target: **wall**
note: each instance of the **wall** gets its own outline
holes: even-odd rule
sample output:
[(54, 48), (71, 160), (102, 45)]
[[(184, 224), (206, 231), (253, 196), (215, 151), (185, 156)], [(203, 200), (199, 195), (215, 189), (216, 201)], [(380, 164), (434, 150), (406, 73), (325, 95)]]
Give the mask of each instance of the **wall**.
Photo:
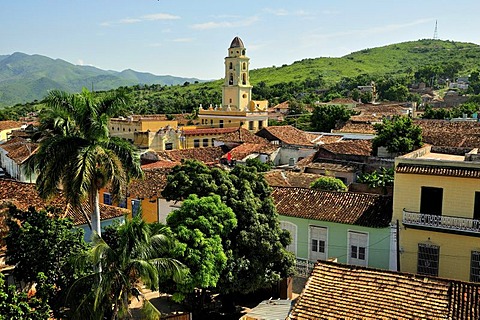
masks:
[(297, 225), (297, 257), (304, 259), (308, 259), (309, 245), (309, 225), (328, 227), (328, 258), (337, 258), (339, 263), (347, 263), (348, 250), (347, 246), (348, 230), (354, 231), (365, 232), (369, 234), (368, 266), (376, 268), (389, 269), (390, 249), (390, 227), (379, 229), (329, 222), (278, 215), (280, 221), (288, 221)]
[[(104, 230), (104, 228), (108, 226), (113, 224), (116, 221), (121, 224), (125, 222), (124, 217), (119, 217), (117, 218), (101, 220), (101, 229)], [(84, 240), (88, 242), (92, 241), (91, 240), (92, 232), (88, 224), (83, 224), (85, 225), (79, 225), (75, 227), (80, 228), (84, 230)]]

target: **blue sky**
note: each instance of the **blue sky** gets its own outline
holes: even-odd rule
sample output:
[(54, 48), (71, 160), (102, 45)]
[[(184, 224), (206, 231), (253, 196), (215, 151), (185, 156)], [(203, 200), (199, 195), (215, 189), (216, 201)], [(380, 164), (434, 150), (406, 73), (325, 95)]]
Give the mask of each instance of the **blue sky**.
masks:
[(223, 61), (230, 43), (235, 36), (240, 36), (246, 46), (252, 69), (276, 65), (289, 64), (304, 58), (327, 57), (339, 57), (354, 51), (395, 43), (433, 37), (435, 23), (438, 19), (438, 35), (440, 39), (480, 43), (480, 1), (408, 0), (359, 1), (291, 0), (221, 1), (202, 0), (0, 0), (0, 56), (19, 51), (29, 54), (39, 54), (68, 61), (75, 64), (90, 65), (103, 69), (120, 71), (128, 68), (160, 75), (168, 74), (177, 76), (215, 79), (223, 77)]

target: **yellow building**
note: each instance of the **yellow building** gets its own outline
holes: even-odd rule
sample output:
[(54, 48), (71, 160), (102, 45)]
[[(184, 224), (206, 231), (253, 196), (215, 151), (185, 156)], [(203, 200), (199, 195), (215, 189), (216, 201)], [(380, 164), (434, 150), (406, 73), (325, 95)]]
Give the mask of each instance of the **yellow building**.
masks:
[(229, 127), (242, 127), (251, 131), (256, 132), (264, 127), (268, 126), (268, 101), (255, 101), (251, 99), (252, 93), (252, 86), (249, 80), (249, 59), (246, 55), (246, 49), (242, 41), (239, 37), (235, 37), (232, 42), (228, 51), (228, 55), (225, 59), (225, 74), (224, 83), (222, 87), (222, 106), (210, 106), (206, 108), (200, 107), (198, 116), (202, 127), (220, 128)]
[(175, 120), (168, 120), (165, 115), (133, 115), (127, 117), (111, 118), (109, 121), (109, 132), (111, 136), (119, 137), (134, 142), (136, 133), (145, 132), (150, 132), (154, 133), (165, 128), (172, 128), (176, 129), (179, 123)]
[(480, 156), (475, 149), (464, 155), (442, 153), (432, 151), (432, 147), (427, 145), (413, 152), (395, 159), (394, 207), (393, 222), (399, 221), (400, 271), (437, 276), (459, 280), (480, 282)]

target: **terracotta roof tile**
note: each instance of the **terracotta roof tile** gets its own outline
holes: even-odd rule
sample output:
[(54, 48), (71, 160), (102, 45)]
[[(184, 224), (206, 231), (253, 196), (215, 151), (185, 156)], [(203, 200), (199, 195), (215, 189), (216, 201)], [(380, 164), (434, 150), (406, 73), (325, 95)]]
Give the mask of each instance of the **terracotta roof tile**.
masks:
[(24, 139), (19, 137), (15, 137), (2, 144), (0, 144), (0, 148), (4, 149), (8, 154), (6, 155), (16, 163), (20, 164), (30, 157), (34, 153), (35, 153), (39, 146), (38, 144), (30, 142)]
[(373, 125), (369, 123), (346, 121), (340, 128), (333, 130), (332, 131), (332, 132), (345, 133), (350, 133), (369, 134), (375, 134), (376, 132), (373, 127)]
[[(75, 225), (87, 224), (86, 220), (82, 213), (67, 205), (66, 201), (61, 192), (58, 193), (58, 195), (47, 201), (42, 199), (37, 192), (35, 184), (31, 183), (25, 183), (7, 179), (0, 179), (0, 204), (5, 204), (9, 203), (14, 205), (21, 210), (27, 210), (31, 205), (37, 210), (42, 210), (49, 206), (60, 208), (65, 214), (65, 216), (72, 218)], [(116, 207), (101, 204), (100, 208), (102, 220), (122, 216), (128, 212), (128, 210)]]
[(274, 187), (272, 194), (273, 199), (279, 214), (288, 216), (325, 221), (363, 226), (370, 227), (383, 228), (388, 226), (392, 217), (392, 197), (372, 194), (345, 192), (331, 192), (302, 188)]
[(288, 126), (270, 126), (262, 129), (255, 135), (268, 139), (269, 141), (278, 140), (285, 144), (290, 145), (314, 146), (313, 140), (315, 140), (319, 135), (309, 133), (298, 129), (292, 126), (286, 125)]
[(0, 121), (0, 131), (7, 130), (7, 129), (11, 129), (20, 128), (23, 124), (22, 122), (9, 120), (4, 120), (6, 121)]
[(175, 161), (165, 160), (162, 160), (154, 162), (146, 164), (145, 164), (141, 166), (142, 170), (154, 169), (167, 168), (172, 168), (177, 165), (181, 164), (181, 162)]
[(289, 187), (294, 187), (309, 188), (312, 182), (313, 182), (324, 175), (317, 174), (288, 171), (273, 170), (265, 173), (264, 174), (265, 179), (270, 186)]
[(372, 144), (371, 140), (343, 140), (338, 142), (321, 145), (319, 148), (326, 150), (334, 154), (352, 155), (367, 156), (371, 155), (372, 148)]
[(324, 144), (326, 144), (338, 142), (342, 140), (343, 139), (343, 135), (323, 135), (316, 137), (313, 141), (316, 143), (320, 142)]
[(460, 167), (454, 167), (427, 165), (421, 165), (401, 163), (396, 166), (396, 173), (416, 174), (429, 175), (449, 176), (456, 177), (480, 178), (480, 168)]
[(362, 104), (350, 98), (335, 98), (328, 103), (331, 104)]
[(478, 298), (480, 291), (480, 284), (471, 283), (383, 270), (319, 261), (315, 266), (312, 273), (296, 303), (287, 319), (435, 319), (480, 319), (480, 302)]
[(236, 131), (228, 133), (220, 137), (215, 139), (215, 140), (224, 142), (237, 143), (249, 143), (260, 144), (268, 142), (266, 139), (262, 138), (251, 133), (250, 131), (243, 128), (240, 128), (236, 130)]
[(135, 180), (130, 183), (128, 187), (128, 192), (130, 197), (140, 199), (155, 199), (161, 197), (161, 193), (166, 185), (167, 181), (167, 177), (170, 171), (170, 168), (158, 168), (154, 169), (143, 170), (145, 175), (143, 180)]
[(415, 124), (419, 125), (422, 129), (423, 142), (436, 146), (461, 147), (467, 147), (476, 148), (480, 147), (480, 123), (476, 122), (458, 121), (459, 122), (443, 120), (415, 120)]
[[(279, 146), (274, 145), (267, 143), (269, 142), (265, 142), (260, 144), (248, 143), (244, 143), (236, 147), (229, 151), (230, 155), (231, 155), (232, 159), (241, 160), (248, 156), (248, 155), (261, 153), (266, 154), (270, 154), (277, 150)], [(227, 158), (227, 154), (223, 154), (223, 158)]]
[(205, 147), (201, 148), (182, 149), (165, 151), (158, 152), (159, 157), (162, 159), (169, 160), (175, 162), (180, 162), (184, 159), (191, 159), (198, 160), (207, 164), (215, 163), (227, 152), (221, 147)]
[[(359, 170), (354, 166), (339, 163), (321, 162), (313, 162), (311, 163), (306, 165), (305, 167), (312, 168), (329, 171), (340, 172), (355, 172)], [(298, 162), (297, 165), (298, 167)]]

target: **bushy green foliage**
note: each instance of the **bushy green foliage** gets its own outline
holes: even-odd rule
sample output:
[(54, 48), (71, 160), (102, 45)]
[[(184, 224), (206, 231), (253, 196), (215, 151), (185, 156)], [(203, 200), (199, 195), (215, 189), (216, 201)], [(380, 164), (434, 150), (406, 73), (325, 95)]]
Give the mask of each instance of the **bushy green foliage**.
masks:
[(26, 292), (18, 291), (14, 285), (8, 285), (4, 279), (4, 275), (0, 272), (0, 320), (44, 320), (50, 318), (50, 311), (47, 299), (39, 297), (45, 289), (46, 285), (45, 286), (46, 277), (41, 273), (36, 277), (38, 281), (37, 292), (34, 297), (29, 297)]
[(311, 117), (311, 126), (314, 131), (329, 132), (339, 123), (349, 120), (351, 116), (355, 114), (353, 110), (341, 105), (322, 105), (320, 106), (315, 106), (313, 113)]
[(404, 154), (413, 151), (413, 150), (422, 146), (422, 131), (420, 127), (414, 124), (410, 117), (395, 116), (390, 120), (385, 118), (381, 124), (373, 124), (377, 134), (375, 138), (372, 141), (372, 148), (375, 155), (378, 151), (378, 147), (386, 147), (387, 151), (391, 153), (399, 153)]
[(232, 209), (222, 202), (218, 195), (210, 196), (199, 198), (193, 193), (183, 202), (181, 208), (170, 213), (167, 218), (167, 224), (171, 229), (176, 239), (179, 243), (176, 253), (176, 257), (186, 265), (190, 271), (185, 280), (178, 284), (177, 288), (181, 293), (186, 294), (194, 292), (195, 288), (205, 289), (210, 288), (215, 288), (221, 275), (227, 264), (227, 258), (222, 243), (222, 238), (227, 238), (232, 229), (237, 226), (237, 221)]
[(74, 227), (71, 220), (59, 218), (53, 209), (48, 212), (43, 210), (39, 212), (32, 208), (26, 211), (19, 210), (12, 206), (9, 210), (9, 217), (7, 221), (9, 232), (5, 240), (7, 247), (6, 262), (11, 265), (15, 265), (14, 275), (17, 280), (28, 283), (39, 282), (38, 274), (43, 273), (46, 278), (45, 282), (49, 287), (49, 292), (45, 293), (52, 308), (57, 316), (61, 315), (64, 308), (69, 306), (65, 304), (68, 289), (81, 274), (75, 272), (73, 259), (79, 254), (86, 251), (87, 247), (83, 239), (83, 230)]
[(348, 189), (346, 185), (340, 179), (332, 177), (321, 177), (311, 183), (310, 188), (325, 191), (331, 191), (346, 192)]
[(202, 197), (216, 194), (234, 212), (237, 220), (237, 226), (226, 236), (222, 238), (222, 245), (227, 257), (227, 264), (220, 277), (215, 290), (225, 294), (236, 293), (248, 293), (271, 285), (281, 278), (293, 274), (294, 256), (284, 248), (290, 241), (288, 234), (280, 229), (277, 212), (270, 196), (271, 190), (264, 178), (255, 168), (238, 165), (231, 171), (227, 172), (217, 168), (210, 168), (197, 161), (187, 160), (180, 166), (174, 167), (168, 177), (166, 186), (162, 194), (167, 200), (182, 200), (193, 194)]
[(377, 187), (381, 187), (392, 186), (394, 182), (394, 169), (392, 168), (387, 169), (383, 167), (379, 171), (375, 170), (374, 172), (370, 173), (364, 173), (359, 176), (357, 182), (368, 184), (369, 187), (373, 188)]
[(257, 158), (251, 158), (246, 160), (246, 166), (250, 167), (254, 167), (256, 168), (258, 172), (266, 172), (272, 169), (273, 164), (270, 162), (265, 162), (267, 163), (262, 162)]

